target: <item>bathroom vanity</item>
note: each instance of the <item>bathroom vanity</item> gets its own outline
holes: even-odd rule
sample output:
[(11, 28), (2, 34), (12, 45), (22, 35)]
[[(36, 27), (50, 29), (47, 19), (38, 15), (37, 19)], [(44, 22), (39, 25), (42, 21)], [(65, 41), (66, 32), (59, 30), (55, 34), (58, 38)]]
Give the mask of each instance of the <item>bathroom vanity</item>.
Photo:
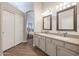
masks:
[[(37, 32), (34, 34), (33, 45), (34, 46), (38, 47), (40, 49), (46, 53), (47, 54), (51, 56), (79, 56), (79, 35), (75, 35), (75, 36), (71, 34), (72, 35), (68, 34), (66, 34), (70, 32), (75, 33), (79, 33), (79, 29), (78, 31), (79, 27), (78, 23), (77, 25), (78, 21), (77, 23), (78, 20), (78, 17), (76, 16), (79, 16), (79, 12), (78, 14), (79, 10), (78, 11), (79, 7), (79, 4), (72, 6), (61, 10), (57, 11), (55, 16), (51, 15), (49, 16), (44, 16), (43, 19), (43, 27), (42, 25), (43, 28), (40, 32), (40, 33), (37, 33)], [(57, 35), (63, 32), (65, 32), (64, 35)], [(47, 33), (50, 31), (51, 31), (52, 34)], [(52, 33), (52, 32), (60, 32), (56, 34), (57, 33)], [(42, 32), (44, 31), (44, 33), (41, 33)]]
[(35, 46), (42, 50), (43, 51), (47, 54), (51, 56), (78, 56), (79, 54), (79, 39), (76, 38), (66, 37), (61, 36), (52, 34), (39, 33), (35, 33), (34, 36), (33, 42), (33, 46)]

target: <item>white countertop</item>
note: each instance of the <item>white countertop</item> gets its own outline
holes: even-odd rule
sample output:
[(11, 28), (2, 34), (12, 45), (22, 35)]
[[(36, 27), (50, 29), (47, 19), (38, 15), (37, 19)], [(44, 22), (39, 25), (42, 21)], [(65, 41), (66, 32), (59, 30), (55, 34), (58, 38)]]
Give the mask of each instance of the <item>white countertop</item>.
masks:
[(79, 39), (67, 37), (60, 36), (52, 34), (39, 33), (34, 33), (36, 34), (48, 37), (53, 38), (57, 40), (59, 40), (67, 42), (74, 44), (79, 45)]

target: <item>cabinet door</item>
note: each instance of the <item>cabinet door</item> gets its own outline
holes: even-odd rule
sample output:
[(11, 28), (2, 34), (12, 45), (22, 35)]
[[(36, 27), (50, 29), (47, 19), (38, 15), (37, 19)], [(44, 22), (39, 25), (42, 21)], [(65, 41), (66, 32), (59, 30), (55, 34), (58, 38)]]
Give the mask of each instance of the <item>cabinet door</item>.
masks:
[(46, 52), (47, 54), (52, 56), (56, 56), (56, 45), (54, 44), (52, 39), (48, 38), (46, 38)]
[(79, 53), (79, 46), (77, 45), (76, 45), (69, 43), (65, 43), (65, 48), (66, 48)]
[(45, 51), (45, 37), (41, 36), (40, 43), (40, 49), (44, 51)]
[(33, 46), (36, 46), (36, 33), (33, 38)]
[(33, 46), (37, 46), (38, 44), (38, 35), (35, 34), (33, 40)]
[(1, 19), (2, 23), (1, 21), (2, 25), (1, 31), (2, 33), (1, 32), (2, 37), (2, 50), (4, 51), (14, 46), (14, 14), (11, 13), (6, 11), (2, 11), (2, 21)]
[(36, 46), (39, 47), (40, 37), (41, 36), (37, 35), (35, 41)]
[(77, 56), (78, 54), (72, 51), (62, 47), (57, 47), (57, 55), (60, 56)]

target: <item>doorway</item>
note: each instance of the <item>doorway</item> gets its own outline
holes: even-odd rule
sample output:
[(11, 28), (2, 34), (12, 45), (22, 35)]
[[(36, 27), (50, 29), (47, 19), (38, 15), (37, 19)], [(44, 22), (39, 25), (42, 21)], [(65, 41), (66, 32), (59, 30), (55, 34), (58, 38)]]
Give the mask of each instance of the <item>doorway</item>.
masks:
[(27, 43), (29, 40), (32, 45), (33, 39), (34, 27), (34, 13), (32, 9), (30, 12), (29, 10), (26, 14), (26, 21), (27, 19), (26, 24), (27, 36)]

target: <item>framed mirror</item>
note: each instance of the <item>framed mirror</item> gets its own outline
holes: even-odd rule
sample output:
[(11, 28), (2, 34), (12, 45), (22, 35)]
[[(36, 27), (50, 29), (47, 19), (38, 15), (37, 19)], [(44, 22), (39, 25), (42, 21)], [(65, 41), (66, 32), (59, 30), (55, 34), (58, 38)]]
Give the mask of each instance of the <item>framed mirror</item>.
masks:
[(52, 15), (48, 15), (48, 16), (43, 17), (43, 30), (52, 30)]
[(75, 6), (71, 6), (73, 7), (70, 7), (61, 11), (57, 12), (57, 30), (60, 31), (77, 31), (77, 7)]

